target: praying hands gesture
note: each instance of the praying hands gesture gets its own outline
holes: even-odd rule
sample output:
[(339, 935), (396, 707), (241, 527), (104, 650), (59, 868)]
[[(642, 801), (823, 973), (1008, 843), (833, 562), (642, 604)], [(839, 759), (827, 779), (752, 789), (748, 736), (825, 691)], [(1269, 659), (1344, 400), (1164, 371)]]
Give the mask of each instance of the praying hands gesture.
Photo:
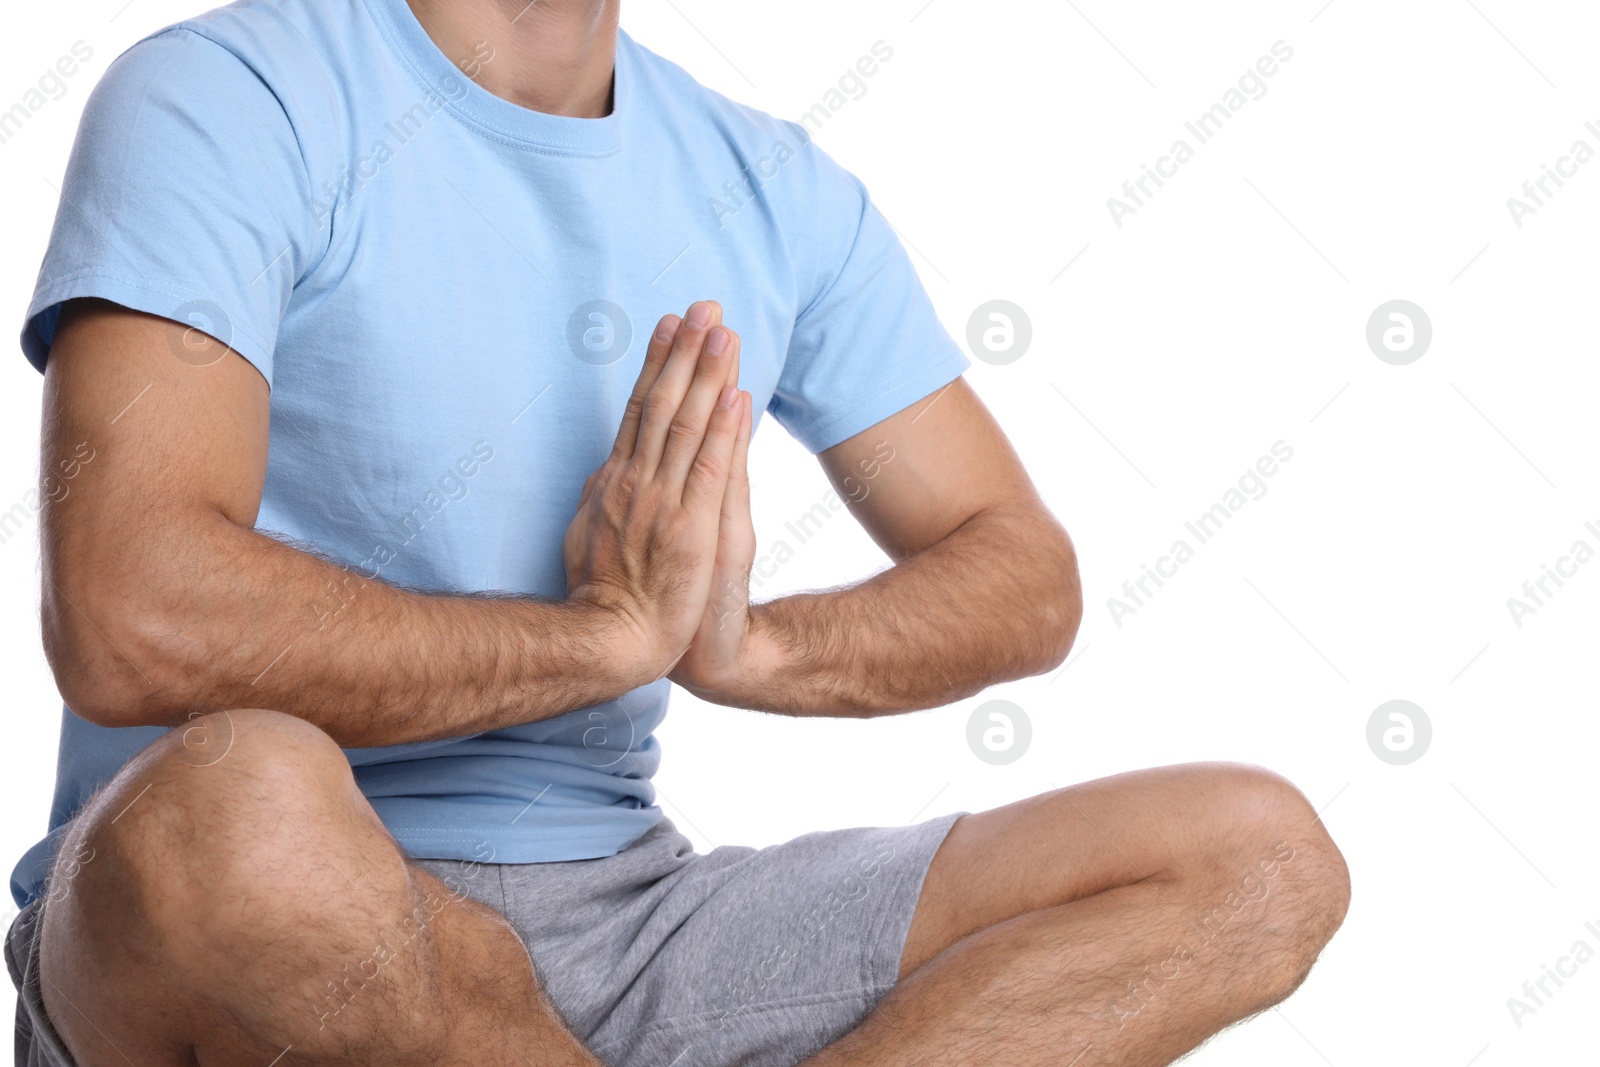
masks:
[(664, 317), (654, 333), (610, 455), (588, 480), (563, 545), (570, 599), (586, 601), (615, 613), (632, 636), (652, 678), (667, 675), (692, 688), (710, 687), (734, 672), (748, 624), (747, 585), (756, 542), (749, 509), (747, 460), (752, 418), (750, 395), (738, 389), (739, 337), (721, 324), (721, 307), (708, 301), (692, 304), (685, 318)]

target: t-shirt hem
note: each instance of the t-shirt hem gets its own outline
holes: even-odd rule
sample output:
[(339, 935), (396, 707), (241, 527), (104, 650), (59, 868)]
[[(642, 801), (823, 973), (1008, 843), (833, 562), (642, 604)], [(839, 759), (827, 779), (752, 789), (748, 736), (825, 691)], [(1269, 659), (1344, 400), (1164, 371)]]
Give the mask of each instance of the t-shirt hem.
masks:
[(952, 341), (941, 358), (893, 381), (871, 398), (826, 418), (787, 427), (792, 435), (815, 455), (856, 435), (953, 382), (970, 368), (971, 362)]
[[(522, 840), (506, 840), (504, 825), (450, 829), (386, 827), (409, 858), (423, 860), (461, 860), (502, 863), (531, 863), (562, 862), (610, 857), (623, 850), (660, 822), (665, 813), (656, 807), (648, 824), (637, 828), (631, 826), (618, 832), (572, 836), (561, 834), (557, 828), (544, 827)], [(485, 845), (491, 850), (491, 857), (484, 856)], [(652, 809), (637, 809), (647, 813)]]
[[(191, 328), (194, 324), (175, 316), (185, 303), (196, 300), (199, 292), (178, 284), (154, 283), (147, 279), (136, 281), (91, 268), (59, 277), (39, 289), (29, 307), (22, 333), (21, 344), (28, 361), (43, 373), (59, 317), (58, 307), (70, 299), (100, 298), (135, 311), (158, 316)], [(232, 337), (228, 339), (216, 338), (252, 364), (270, 384), (272, 367), (271, 354), (263, 343), (238, 324), (230, 321)], [(40, 321), (50, 316), (48, 325), (50, 336), (46, 337)]]

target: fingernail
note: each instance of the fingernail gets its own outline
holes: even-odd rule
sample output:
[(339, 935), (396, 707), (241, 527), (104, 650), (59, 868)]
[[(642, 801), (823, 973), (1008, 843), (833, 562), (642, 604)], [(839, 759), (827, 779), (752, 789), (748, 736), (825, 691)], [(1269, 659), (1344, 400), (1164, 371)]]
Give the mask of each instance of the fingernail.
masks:
[(704, 328), (710, 322), (711, 314), (709, 306), (702, 302), (697, 302), (689, 309), (686, 320), (686, 325), (695, 330)]
[(726, 385), (719, 397), (718, 406), (722, 408), (731, 407), (740, 392), (733, 385)]
[(727, 349), (730, 339), (728, 331), (721, 327), (717, 327), (710, 332), (706, 344), (706, 350), (713, 355), (720, 355)]
[(668, 317), (661, 322), (655, 335), (655, 340), (660, 343), (670, 343), (674, 338), (681, 320), (674, 317)]

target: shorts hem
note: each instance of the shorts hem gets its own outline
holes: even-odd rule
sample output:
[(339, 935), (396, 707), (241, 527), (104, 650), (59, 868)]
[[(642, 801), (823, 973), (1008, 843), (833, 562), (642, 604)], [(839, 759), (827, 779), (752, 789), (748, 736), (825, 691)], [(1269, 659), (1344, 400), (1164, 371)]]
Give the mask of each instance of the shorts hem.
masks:
[(879, 910), (878, 924), (871, 937), (868, 949), (869, 954), (864, 975), (868, 986), (886, 991), (900, 981), (899, 971), (905, 945), (931, 864), (956, 821), (968, 813), (963, 811), (935, 817), (917, 825), (920, 834), (916, 840), (919, 862), (906, 868), (899, 884), (895, 886), (888, 903)]
[[(50, 1020), (43, 1003), (40, 973), (42, 921), (46, 896), (40, 896), (20, 912), (6, 934), (4, 952), (8, 970), (17, 989), (16, 1052), (16, 1067), (75, 1067), (75, 1062)], [(17, 940), (26, 938), (22, 953), (17, 952)]]

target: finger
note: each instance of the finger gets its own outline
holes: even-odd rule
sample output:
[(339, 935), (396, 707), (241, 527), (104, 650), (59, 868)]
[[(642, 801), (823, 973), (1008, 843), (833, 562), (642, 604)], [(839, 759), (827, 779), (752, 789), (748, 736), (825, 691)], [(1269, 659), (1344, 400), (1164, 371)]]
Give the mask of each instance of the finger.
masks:
[[(644, 400), (634, 455), (646, 479), (654, 476), (666, 447), (667, 438), (697, 372), (708, 335), (721, 321), (721, 308), (715, 301), (701, 301), (691, 305), (672, 342), (670, 354)], [(715, 392), (712, 401), (706, 405), (707, 411), (715, 401)]]
[(657, 380), (665, 364), (682, 321), (678, 316), (669, 314), (661, 319), (648, 346), (643, 366), (626, 406), (612, 452), (614, 458), (625, 460), (633, 455), (646, 397)]
[(704, 515), (720, 508), (726, 490), (741, 419), (741, 406), (737, 403), (738, 390), (731, 386), (724, 386), (684, 486), (682, 500), (686, 508)]
[(740, 392), (737, 404), (740, 409), (740, 424), (733, 446), (728, 482), (724, 495), (722, 517), (724, 524), (744, 524), (750, 522), (750, 486), (748, 474), (748, 457), (753, 418), (753, 397), (747, 392)]
[(731, 387), (728, 380), (730, 367), (738, 358), (740, 343), (738, 335), (720, 324), (710, 330), (695, 376), (672, 424), (658, 471), (657, 478), (670, 494), (674, 486), (681, 488), (698, 453), (714, 409), (724, 389)]

